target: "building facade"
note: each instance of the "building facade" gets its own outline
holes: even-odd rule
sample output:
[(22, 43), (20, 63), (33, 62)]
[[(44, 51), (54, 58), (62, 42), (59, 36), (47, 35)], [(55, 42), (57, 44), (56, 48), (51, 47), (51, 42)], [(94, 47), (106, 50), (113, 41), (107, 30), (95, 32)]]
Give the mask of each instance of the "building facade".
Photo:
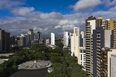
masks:
[(112, 20), (111, 18), (108, 22), (108, 30), (114, 30), (114, 48), (116, 48), (116, 19)]
[(111, 55), (111, 77), (116, 77), (116, 55)]
[(85, 35), (83, 31), (81, 31), (80, 38), (80, 47), (85, 47)]
[(8, 52), (10, 49), (10, 33), (3, 31), (5, 30), (0, 29), (0, 52)]
[(47, 44), (51, 43), (50, 42), (50, 39), (46, 39), (45, 42)]
[(51, 45), (55, 45), (55, 34), (53, 33), (51, 33)]
[(92, 55), (91, 57), (92, 53), (92, 40), (93, 30), (96, 29), (96, 18), (92, 16), (90, 16), (90, 18), (89, 16), (87, 20), (86, 18), (86, 24), (85, 22), (86, 26), (85, 24), (86, 28), (86, 41), (85, 39), (86, 47), (86, 71), (88, 76), (90, 76), (93, 71), (92, 68), (93, 70), (93, 66), (91, 65), (92, 61)]
[[(112, 73), (112, 67), (113, 65), (112, 65), (112, 55), (116, 55), (116, 49), (111, 49), (107, 47), (101, 49), (101, 53), (100, 53), (100, 64), (99, 64), (100, 69), (99, 70), (100, 77), (112, 77), (113, 75), (112, 75), (114, 71)], [(114, 75), (115, 75), (115, 74)]]
[[(71, 39), (71, 56), (75, 55), (78, 59), (79, 51), (80, 42), (79, 37), (79, 28), (78, 27), (74, 27), (74, 33), (71, 33), (71, 37), (70, 35)], [(78, 32), (77, 33), (77, 31), (78, 31)]]
[(85, 67), (86, 69), (86, 58), (85, 47), (79, 47), (79, 51), (78, 60), (78, 64), (82, 65), (84, 68), (82, 69), (86, 71)]
[(34, 40), (34, 36), (33, 29), (29, 29), (28, 33), (30, 36), (30, 41)]
[(42, 43), (42, 33), (41, 32), (37, 32), (37, 38), (39, 41), (39, 43)]
[(64, 46), (67, 47), (68, 47), (69, 43), (69, 36), (67, 31), (64, 31)]
[(99, 72), (100, 66), (99, 68), (100, 64), (99, 66), (100, 62), (100, 60), (101, 48), (106, 47), (113, 48), (114, 44), (113, 46), (114, 42), (113, 44), (113, 39), (114, 35), (113, 37), (113, 31), (111, 30), (104, 30), (103, 27), (98, 27), (94, 30), (93, 31), (93, 39), (92, 37), (93, 41), (92, 40), (93, 44), (93, 50), (92, 48), (93, 54), (92, 55), (93, 57), (91, 65), (93, 68), (92, 72), (93, 71), (92, 73), (91, 71), (91, 76), (96, 77), (101, 77), (100, 74), (100, 70)]
[(15, 44), (15, 37), (11, 35), (10, 36), (10, 44)]

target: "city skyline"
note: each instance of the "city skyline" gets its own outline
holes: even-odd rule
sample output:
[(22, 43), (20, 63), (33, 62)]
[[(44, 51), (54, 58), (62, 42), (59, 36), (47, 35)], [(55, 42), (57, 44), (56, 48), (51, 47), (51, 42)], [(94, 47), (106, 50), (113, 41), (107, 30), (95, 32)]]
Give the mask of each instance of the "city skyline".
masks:
[[(47, 1), (48, 0), (38, 0), (40, 1), (34, 0), (35, 1), (27, 0), (16, 0), (18, 1), (10, 0), (3, 0), (5, 1), (0, 1), (0, 10), (1, 14), (0, 19), (0, 28), (4, 29), (6, 31), (11, 33), (11, 35), (16, 36), (21, 34), (21, 33), (25, 34), (29, 29), (33, 29), (35, 32), (33, 33), (36, 33), (38, 31), (42, 32), (44, 38), (50, 36), (51, 31), (55, 33), (57, 38), (63, 36), (63, 32), (66, 31), (73, 32), (73, 27), (79, 27), (80, 29), (80, 31), (85, 31), (85, 27), (84, 29), (85, 23), (85, 19), (90, 16), (92, 15), (96, 17), (101, 16), (99, 15), (103, 16), (103, 19), (110, 19), (110, 18), (114, 19), (116, 18), (115, 15), (115, 5), (116, 1), (104, 0), (87, 0), (89, 1), (83, 0), (67, 0), (69, 1), (63, 0), (64, 1), (54, 0), (56, 1), (51, 0)], [(88, 3), (92, 2), (91, 3), (91, 4)], [(81, 5), (82, 4), (84, 5)]]

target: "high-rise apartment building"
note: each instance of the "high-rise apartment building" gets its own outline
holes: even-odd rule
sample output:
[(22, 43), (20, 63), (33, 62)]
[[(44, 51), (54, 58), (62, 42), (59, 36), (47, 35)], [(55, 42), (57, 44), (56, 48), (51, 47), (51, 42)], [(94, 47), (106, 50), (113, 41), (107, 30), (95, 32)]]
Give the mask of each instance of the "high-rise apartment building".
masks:
[(86, 71), (85, 67), (86, 69), (86, 58), (85, 47), (79, 47), (79, 51), (78, 60), (78, 64), (82, 65), (84, 68), (82, 69)]
[(108, 22), (107, 20), (103, 20), (102, 17), (103, 16), (99, 16), (97, 20), (95, 17), (91, 16), (90, 17), (89, 16), (87, 20), (86, 18), (86, 69), (87, 75), (88, 75), (92, 77), (96, 77), (99, 73), (100, 72), (96, 73), (96, 72), (98, 68), (97, 65), (99, 64), (96, 64), (100, 62), (98, 60), (97, 62), (97, 57), (99, 54), (101, 48), (104, 47), (112, 47), (113, 45), (113, 41), (111, 41), (113, 38), (113, 31), (109, 30), (107, 30), (108, 28)]
[(34, 40), (34, 36), (33, 29), (29, 29), (28, 33), (30, 36), (30, 41)]
[(11, 35), (10, 36), (10, 44), (15, 44), (15, 37)]
[(50, 43), (50, 39), (45, 39), (45, 43), (48, 44)]
[(80, 38), (80, 47), (85, 47), (85, 35), (83, 31), (81, 31)]
[(51, 45), (55, 45), (55, 34), (53, 33), (51, 33)]
[(3, 51), (4, 52), (8, 52), (10, 49), (10, 33), (3, 31), (5, 30), (0, 29), (0, 52)]
[(23, 35), (25, 36), (26, 42), (26, 46), (29, 47), (31, 46), (30, 35), (28, 34)]
[(17, 45), (19, 48), (20, 44), (20, 39), (18, 35), (17, 37)]
[[(78, 61), (78, 64), (82, 65), (84, 68), (83, 70), (85, 70), (86, 61), (86, 57), (85, 48), (83, 45), (83, 44), (82, 45), (80, 48), (80, 41), (79, 28), (78, 27), (74, 27), (74, 33), (71, 33), (70, 35), (70, 39), (71, 43), (70, 41), (71, 45), (70, 43), (71, 47), (71, 56), (73, 56), (73, 55), (77, 57)], [(81, 43), (84, 43), (83, 40), (84, 36), (84, 32), (82, 30), (81, 35), (82, 33), (81, 39), (82, 37), (82, 42)]]
[(71, 33), (71, 37), (70, 35), (71, 39), (71, 56), (75, 55), (77, 58), (79, 54), (79, 48), (80, 44), (79, 37), (79, 28), (78, 27), (74, 27), (74, 33)]
[(0, 52), (4, 50), (5, 42), (5, 31), (1, 29), (0, 30)]
[(39, 41), (39, 43), (42, 43), (42, 33), (41, 32), (37, 32), (37, 38)]
[(5, 33), (5, 50), (4, 51), (6, 52), (10, 50), (10, 33), (6, 32)]
[(114, 30), (114, 46), (116, 49), (116, 19), (112, 20), (111, 18), (108, 22), (108, 30)]
[[(96, 71), (100, 73), (96, 73), (100, 75), (96, 77), (112, 77), (114, 75), (116, 75), (115, 73), (113, 74), (114, 71), (112, 71), (112, 66), (114, 66), (116, 66), (112, 64), (112, 55), (116, 55), (116, 49), (111, 49), (107, 47), (104, 47), (103, 49), (102, 47), (99, 57), (100, 62), (99, 60), (100, 65), (99, 63), (99, 69), (100, 67), (99, 71)], [(114, 68), (115, 67), (113, 67), (113, 68)], [(116, 76), (114, 76), (114, 77), (115, 77)]]
[(105, 31), (106, 30), (108, 29), (108, 21), (106, 20), (102, 20), (102, 25), (101, 25)]
[(19, 47), (25, 47), (26, 45), (26, 38), (24, 36), (21, 36), (17, 37), (17, 43)]
[(67, 47), (68, 47), (69, 41), (69, 36), (67, 31), (64, 31), (64, 46)]
[[(92, 47), (91, 43), (92, 45), (92, 40), (93, 30), (96, 29), (96, 18), (92, 16), (90, 16), (90, 18), (89, 16), (87, 20), (86, 18), (86, 26), (85, 24), (86, 28), (86, 41), (85, 39), (86, 45), (86, 71), (88, 76), (90, 76), (90, 75), (92, 71), (92, 65), (91, 67), (92, 59), (91, 61), (92, 57), (91, 54), (92, 56)], [(98, 26), (99, 26), (99, 25), (98, 24)]]
[(37, 39), (42, 39), (42, 33), (41, 32), (37, 32)]
[(114, 44), (113, 39), (114, 35), (113, 37), (113, 31), (111, 30), (104, 30), (103, 27), (98, 27), (94, 30), (93, 31), (93, 38), (91, 39), (93, 39), (92, 43), (93, 41), (92, 45), (93, 45), (92, 49), (93, 53), (92, 51), (92, 58), (94, 58), (90, 60), (92, 61), (91, 64), (92, 68), (93, 66), (93, 70), (91, 69), (92, 70), (91, 75), (91, 77), (101, 77), (100, 74), (100, 70), (99, 72), (100, 66), (99, 68), (100, 64), (101, 59), (100, 61), (101, 48), (106, 47), (113, 48), (114, 45), (112, 44)]

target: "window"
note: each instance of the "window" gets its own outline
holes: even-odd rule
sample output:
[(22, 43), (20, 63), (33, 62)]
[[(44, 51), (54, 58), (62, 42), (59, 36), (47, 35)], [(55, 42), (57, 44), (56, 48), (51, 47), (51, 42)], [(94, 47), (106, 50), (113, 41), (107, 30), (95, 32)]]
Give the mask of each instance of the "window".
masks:
[(81, 55), (81, 61), (82, 59), (82, 53)]

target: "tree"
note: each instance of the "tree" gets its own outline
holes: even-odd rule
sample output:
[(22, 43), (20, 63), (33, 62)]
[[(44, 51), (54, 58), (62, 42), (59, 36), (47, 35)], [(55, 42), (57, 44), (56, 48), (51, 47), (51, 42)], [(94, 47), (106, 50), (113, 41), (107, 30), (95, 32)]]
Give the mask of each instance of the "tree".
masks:
[(33, 44), (33, 45), (30, 49), (31, 51), (36, 52), (39, 50), (39, 45), (35, 44)]
[(63, 48), (63, 44), (60, 40), (56, 40), (56, 46)]
[(35, 52), (34, 56), (36, 60), (41, 59), (42, 53), (40, 52)]
[(51, 60), (52, 63), (56, 63), (61, 62), (60, 58), (57, 56), (51, 56), (50, 62)]

